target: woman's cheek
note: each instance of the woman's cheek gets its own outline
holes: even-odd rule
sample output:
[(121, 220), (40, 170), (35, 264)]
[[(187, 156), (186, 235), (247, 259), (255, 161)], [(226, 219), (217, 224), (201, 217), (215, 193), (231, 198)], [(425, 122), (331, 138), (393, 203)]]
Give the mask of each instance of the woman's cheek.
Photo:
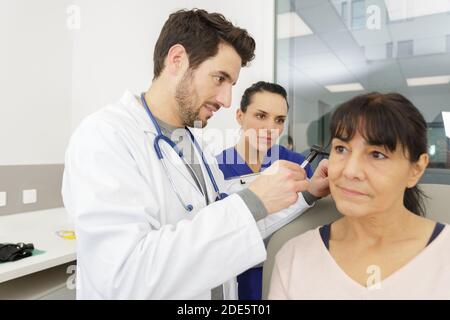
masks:
[(342, 172), (341, 166), (342, 168), (342, 162), (340, 163), (338, 159), (335, 156), (331, 155), (329, 159), (328, 170), (328, 176), (331, 182), (332, 181), (333, 181), (339, 177), (341, 170)]

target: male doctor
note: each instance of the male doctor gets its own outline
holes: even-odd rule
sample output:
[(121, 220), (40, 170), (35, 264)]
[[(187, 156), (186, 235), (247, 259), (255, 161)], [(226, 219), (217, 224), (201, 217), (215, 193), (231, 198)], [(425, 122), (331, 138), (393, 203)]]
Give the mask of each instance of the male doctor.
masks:
[[(77, 237), (77, 299), (234, 299), (236, 291), (232, 281), (236, 275), (265, 260), (266, 252), (262, 237), (264, 225), (257, 226), (257, 222), (270, 217), (298, 214), (310, 207), (311, 201), (328, 193), (326, 164), (322, 164), (310, 182), (305, 179), (305, 172), (296, 164), (280, 161), (251, 183), (248, 189), (233, 193), (232, 184), (226, 183), (213, 155), (204, 154), (188, 128), (199, 122), (205, 127), (209, 118), (221, 107), (229, 108), (231, 101), (231, 90), (238, 78), (241, 67), (253, 59), (255, 43), (245, 30), (235, 27), (221, 15), (200, 10), (171, 13), (161, 32), (154, 51), (154, 78), (150, 89), (140, 97), (126, 92), (120, 101), (104, 108), (85, 119), (73, 134), (67, 151), (62, 191), (65, 207), (74, 219)], [(175, 144), (180, 141), (189, 141), (189, 148), (182, 148), (182, 154)]]

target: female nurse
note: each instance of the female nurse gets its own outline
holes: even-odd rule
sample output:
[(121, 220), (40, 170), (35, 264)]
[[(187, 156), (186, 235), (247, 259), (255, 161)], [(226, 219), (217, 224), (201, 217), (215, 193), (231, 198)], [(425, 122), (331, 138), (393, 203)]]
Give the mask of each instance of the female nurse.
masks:
[[(235, 146), (225, 150), (217, 156), (219, 166), (226, 179), (263, 171), (271, 165), (275, 160), (286, 160), (300, 164), (306, 159), (302, 154), (291, 151), (284, 147), (275, 143), (283, 131), (288, 112), (287, 93), (281, 85), (260, 81), (246, 89), (241, 100), (240, 107), (237, 111), (236, 118), (241, 127), (241, 137)], [(262, 290), (262, 266), (257, 266), (237, 276), (239, 300), (261, 300)], [(279, 222), (276, 228), (280, 228), (295, 218), (291, 215)], [(312, 175), (312, 168), (308, 165), (305, 170), (309, 179)], [(244, 189), (245, 184), (241, 184)]]

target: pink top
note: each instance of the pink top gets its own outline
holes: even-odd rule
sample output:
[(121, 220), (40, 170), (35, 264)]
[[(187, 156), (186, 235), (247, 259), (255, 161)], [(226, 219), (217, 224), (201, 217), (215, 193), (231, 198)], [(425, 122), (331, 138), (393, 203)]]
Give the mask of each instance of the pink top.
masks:
[(288, 241), (276, 255), (268, 299), (365, 299), (450, 299), (450, 227), (446, 224), (441, 233), (425, 248), (416, 256), (404, 266), (383, 280), (378, 287), (367, 288), (350, 278), (337, 264), (325, 246), (319, 232), (319, 228), (307, 232)]

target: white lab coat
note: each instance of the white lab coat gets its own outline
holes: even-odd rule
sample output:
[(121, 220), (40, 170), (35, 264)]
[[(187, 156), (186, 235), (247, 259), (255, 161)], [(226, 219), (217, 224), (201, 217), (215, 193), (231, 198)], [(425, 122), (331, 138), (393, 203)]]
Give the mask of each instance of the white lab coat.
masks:
[[(120, 101), (101, 110), (86, 118), (73, 134), (67, 150), (62, 192), (65, 207), (73, 219), (77, 237), (77, 299), (210, 299), (210, 289), (224, 283), (225, 299), (236, 299), (236, 275), (265, 260), (266, 253), (261, 234), (270, 232), (270, 225), (265, 229), (265, 222), (256, 224), (251, 213), (241, 198), (232, 194), (223, 200), (208, 205), (181, 159), (166, 143), (161, 144), (169, 171), (183, 199), (194, 206), (194, 211), (187, 213), (176, 197), (153, 147), (156, 131), (145, 111), (130, 92), (126, 92)], [(233, 193), (233, 184), (226, 183), (214, 157), (204, 152), (221, 192)], [(202, 167), (211, 203), (214, 191), (202, 162)], [(297, 207), (294, 211), (303, 211), (308, 207), (300, 195), (298, 203), (287, 210)]]

